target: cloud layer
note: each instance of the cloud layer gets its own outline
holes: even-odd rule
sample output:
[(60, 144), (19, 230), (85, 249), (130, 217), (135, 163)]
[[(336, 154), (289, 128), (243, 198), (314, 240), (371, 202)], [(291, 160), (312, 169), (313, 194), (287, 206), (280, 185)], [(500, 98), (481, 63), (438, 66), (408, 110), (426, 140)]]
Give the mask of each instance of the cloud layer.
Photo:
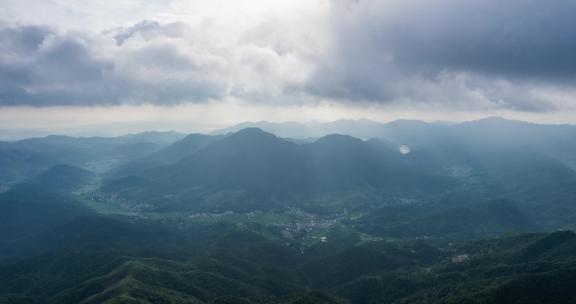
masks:
[[(32, 25), (36, 19), (17, 5), (17, 1), (7, 0), (9, 12), (22, 19), (0, 23), (0, 106), (24, 105), (39, 106), (67, 105), (160, 104), (200, 103), (236, 100), (255, 103), (288, 104), (307, 104), (325, 101), (352, 104), (378, 104), (393, 108), (436, 110), (482, 111), (488, 109), (501, 109), (525, 112), (547, 112), (575, 110), (576, 50), (576, 2), (569, 0), (540, 1), (536, 0), (440, 0), (418, 1), (381, 0), (335, 0), (259, 2), (238, 2), (226, 12), (200, 1), (154, 1), (155, 14), (147, 4), (140, 12), (134, 8), (134, 18), (143, 18), (130, 24), (107, 25), (119, 23), (101, 6), (96, 20), (105, 20), (106, 28), (74, 28), (73, 21), (68, 24), (37, 18), (42, 25)], [(62, 14), (62, 8), (54, 5), (54, 15)]]
[(63, 35), (57, 35), (50, 28), (39, 26), (20, 26), (18, 27), (4, 27), (0, 29), (0, 104), (7, 105), (46, 105), (80, 103), (85, 104), (98, 103), (107, 98), (112, 87), (113, 80), (108, 75), (115, 69), (113, 63), (94, 55), (83, 36)]
[(525, 111), (539, 111), (552, 110), (557, 106), (552, 97), (546, 98), (537, 93), (543, 89), (563, 91), (563, 87), (574, 84), (576, 73), (576, 32), (572, 30), (576, 25), (576, 2), (566, 0), (545, 2), (536, 0), (484, 1), (471, 0), (389, 1), (364, 0), (360, 1), (342, 1), (332, 9), (332, 30), (334, 41), (309, 84), (312, 93), (335, 98), (381, 102), (414, 102), (473, 108), (491, 107), (495, 106)]

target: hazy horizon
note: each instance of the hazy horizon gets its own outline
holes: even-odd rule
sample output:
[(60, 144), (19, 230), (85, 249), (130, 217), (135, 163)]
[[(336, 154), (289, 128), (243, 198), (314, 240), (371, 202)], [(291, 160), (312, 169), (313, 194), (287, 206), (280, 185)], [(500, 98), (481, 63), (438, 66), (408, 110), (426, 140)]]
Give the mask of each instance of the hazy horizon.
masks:
[[(237, 123), (200, 126), (196, 124), (178, 123), (168, 123), (122, 122), (94, 125), (84, 125), (71, 128), (67, 127), (61, 128), (0, 128), (0, 141), (11, 141), (53, 135), (60, 135), (78, 137), (112, 137), (136, 134), (150, 132), (175, 132), (185, 134), (213, 134), (222, 130), (235, 129), (239, 126), (248, 125), (268, 124), (280, 126), (294, 124), (304, 126), (312, 129), (319, 126), (341, 122), (363, 122), (383, 125), (398, 121), (418, 121), (433, 124), (447, 125), (491, 119), (499, 119), (543, 125), (563, 125), (576, 126), (576, 123), (549, 122), (533, 121), (517, 119), (510, 119), (499, 116), (484, 116), (484, 117), (465, 119), (467, 120), (425, 120), (406, 118), (401, 118), (384, 121), (379, 121), (363, 118), (343, 118), (335, 120), (320, 121), (316, 120), (296, 121), (292, 120), (284, 121), (257, 120), (249, 121), (242, 121)], [(344, 128), (341, 132), (343, 134), (348, 134)], [(307, 136), (301, 136), (298, 138), (304, 138)]]
[[(64, 0), (37, 2), (30, 0), (3, 0), (0, 20), (0, 129), (40, 129), (61, 130), (106, 124), (149, 125), (138, 129), (166, 129), (173, 125), (190, 125), (187, 131), (219, 128), (244, 121), (325, 121), (362, 118), (380, 121), (399, 119), (440, 120), (467, 120), (493, 116), (547, 123), (576, 123), (574, 82), (576, 77), (574, 34), (572, 28), (576, 6), (567, 0), (551, 5), (537, 1), (471, 1), (437, 0), (419, 3), (400, 1), (303, 0), (291, 1), (186, 1), (174, 0), (105, 2), (93, 0), (80, 3)], [(466, 15), (476, 16), (467, 21)]]

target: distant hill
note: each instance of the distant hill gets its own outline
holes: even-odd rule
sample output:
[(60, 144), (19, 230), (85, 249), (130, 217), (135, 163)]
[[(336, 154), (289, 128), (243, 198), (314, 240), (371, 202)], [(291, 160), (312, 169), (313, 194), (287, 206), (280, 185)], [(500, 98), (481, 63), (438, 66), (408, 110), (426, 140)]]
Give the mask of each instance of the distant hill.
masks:
[(144, 132), (144, 133), (115, 137), (76, 137), (53, 135), (44, 137), (25, 139), (17, 141), (0, 143), (0, 186), (4, 184), (9, 185), (35, 175), (55, 165), (63, 164), (81, 167), (92, 171), (103, 172), (108, 170), (115, 166), (134, 159), (146, 156), (184, 137), (184, 135), (174, 132)]
[(189, 134), (183, 138), (159, 150), (140, 158), (128, 162), (110, 171), (109, 176), (121, 176), (139, 174), (143, 171), (155, 166), (173, 164), (191, 155), (210, 144), (224, 137), (224, 136), (219, 135)]
[(328, 123), (295, 123), (291, 122), (281, 123), (275, 123), (263, 121), (242, 123), (228, 128), (215, 131), (214, 134), (224, 134), (238, 131), (244, 128), (255, 127), (276, 135), (280, 137), (295, 138), (318, 138), (326, 135), (335, 134), (350, 135), (361, 139), (380, 138), (398, 145), (406, 145), (421, 148), (457, 143), (473, 146), (499, 147), (522, 147), (536, 150), (561, 160), (576, 168), (576, 160), (574, 156), (576, 151), (576, 137), (576, 125), (551, 125), (531, 123), (505, 119), (497, 117), (490, 117), (483, 119), (459, 123), (430, 123), (414, 120), (398, 120), (387, 123), (383, 123), (367, 120), (340, 120)]
[[(137, 175), (142, 179), (142, 187), (137, 187), (132, 183), (130, 187), (138, 190), (135, 198), (172, 195), (197, 204), (221, 208), (232, 203), (236, 204), (235, 208), (271, 207), (276, 203), (296, 202), (335, 193), (350, 191), (357, 189), (387, 189), (391, 191), (435, 191), (447, 186), (447, 181), (441, 178), (432, 178), (425, 173), (416, 170), (403, 161), (400, 152), (354, 138), (349, 136), (335, 135), (327, 136), (309, 144), (296, 144), (282, 139), (256, 128), (248, 128), (216, 141), (177, 163), (148, 169)], [(112, 181), (104, 189), (108, 192), (127, 193), (119, 187), (122, 181)], [(205, 198), (210, 193), (229, 193), (229, 197), (224, 196), (220, 202), (209, 201)]]
[(45, 189), (49, 189), (53, 191), (70, 191), (75, 190), (79, 187), (89, 183), (96, 179), (96, 175), (89, 171), (77, 167), (66, 165), (56, 165), (45, 171), (38, 176), (33, 178), (26, 183), (35, 185), (38, 187), (44, 187)]
[(124, 135), (116, 137), (119, 141), (138, 143), (147, 142), (159, 144), (171, 144), (185, 137), (186, 135), (182, 133), (173, 131), (167, 131), (163, 132), (157, 131), (147, 131), (149, 132), (144, 132)]
[[(570, 156), (549, 150), (547, 141), (552, 140), (553, 136), (543, 136), (547, 132), (553, 132), (558, 140), (570, 140), (572, 126), (547, 126), (497, 119), (487, 119), (479, 121), (454, 125), (425, 123), (416, 121), (397, 121), (384, 125), (383, 138), (363, 140), (347, 135), (335, 134), (324, 136), (314, 141), (296, 143), (256, 128), (247, 128), (234, 133), (219, 136), (191, 135), (173, 145), (152, 154), (142, 162), (132, 162), (124, 171), (119, 170), (106, 181), (103, 190), (108, 193), (117, 194), (130, 201), (144, 202), (156, 210), (253, 210), (297, 205), (301, 207), (317, 209), (323, 204), (342, 209), (359, 209), (404, 199), (420, 202), (436, 202), (447, 196), (467, 197), (458, 202), (508, 199), (518, 203), (520, 209), (545, 227), (558, 227), (572, 222), (576, 209), (570, 202), (576, 199), (576, 173), (570, 164)], [(522, 130), (529, 127), (525, 137), (513, 138), (516, 133), (496, 132), (492, 125), (510, 124)], [(484, 135), (487, 129), (492, 136)], [(565, 149), (572, 149), (568, 143)]]

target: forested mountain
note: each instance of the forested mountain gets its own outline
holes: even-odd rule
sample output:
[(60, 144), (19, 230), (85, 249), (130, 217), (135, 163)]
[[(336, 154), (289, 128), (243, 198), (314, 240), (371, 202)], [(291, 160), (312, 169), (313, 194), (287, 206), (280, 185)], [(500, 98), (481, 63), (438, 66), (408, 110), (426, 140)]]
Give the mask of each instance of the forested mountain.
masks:
[(84, 167), (86, 169), (101, 172), (106, 171), (118, 165), (136, 158), (143, 157), (164, 147), (184, 137), (184, 135), (174, 132), (143, 132), (145, 133), (134, 134), (117, 137), (89, 137), (51, 136), (27, 139), (11, 142), (0, 142), (0, 189), (4, 185), (9, 185), (35, 175), (55, 165), (64, 164)]
[[(298, 143), (280, 138), (256, 128), (250, 128), (218, 137), (200, 137), (196, 134), (192, 145), (186, 149), (190, 137), (164, 150), (180, 151), (177, 158), (166, 154), (164, 164), (160, 161), (153, 165), (136, 162), (129, 164), (130, 170), (118, 171), (107, 179), (102, 190), (149, 209), (210, 211), (215, 210), (249, 211), (290, 206), (313, 209), (329, 204), (333, 210), (350, 210), (389, 204), (393, 201), (411, 201), (421, 205), (440, 204), (445, 207), (444, 202), (458, 200), (460, 205), (503, 198), (515, 201), (523, 211), (548, 228), (570, 224), (576, 211), (570, 203), (576, 196), (576, 172), (572, 169), (569, 157), (547, 149), (545, 144), (531, 141), (513, 133), (502, 132), (491, 142), (480, 130), (503, 123), (512, 125), (528, 134), (533, 134), (535, 125), (497, 119), (488, 119), (483, 121), (452, 126), (434, 125), (411, 121), (400, 121), (385, 125), (390, 129), (380, 138), (362, 140), (346, 135), (327, 135), (311, 142)], [(564, 133), (565, 126), (559, 126), (555, 137), (569, 139), (569, 132)], [(555, 126), (541, 126), (542, 130), (554, 130)], [(503, 144), (507, 135), (511, 139)], [(162, 158), (159, 152), (153, 157)]]
[(320, 131), (342, 126), (375, 136), (356, 137), (348, 134), (317, 134), (300, 139), (279, 136), (286, 125), (265, 124), (278, 130), (278, 135), (253, 127), (217, 135), (162, 133), (150, 133), (112, 138), (77, 138), (57, 136), (0, 143), (0, 163), (3, 182), (0, 197), (0, 303), (463, 303), (573, 303), (576, 299), (571, 286), (576, 283), (576, 237), (572, 231), (576, 217), (576, 172), (573, 165), (575, 127), (538, 125), (492, 118), (474, 122), (448, 124), (401, 121), (386, 124), (348, 121), (325, 125)]
[(41, 253), (0, 265), (0, 301), (7, 303), (477, 303), (572, 303), (576, 298), (572, 289), (574, 283), (576, 236), (571, 232), (557, 232), (549, 234), (525, 234), (495, 239), (450, 242), (414, 241), (379, 241), (359, 242), (360, 236), (335, 230), (329, 234), (326, 242), (302, 248), (295, 244), (287, 245), (265, 227), (224, 224), (191, 226), (185, 229), (144, 222), (129, 222), (103, 218), (80, 218), (44, 234), (40, 238), (21, 241), (12, 246), (12, 250), (24, 255), (32, 250)]

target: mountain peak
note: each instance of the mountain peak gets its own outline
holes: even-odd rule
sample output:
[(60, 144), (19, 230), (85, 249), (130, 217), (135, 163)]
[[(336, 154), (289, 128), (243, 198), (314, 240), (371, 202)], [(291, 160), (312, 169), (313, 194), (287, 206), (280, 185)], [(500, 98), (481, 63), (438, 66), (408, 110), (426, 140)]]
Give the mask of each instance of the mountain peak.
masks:
[(489, 117), (488, 117), (476, 120), (465, 122), (466, 123), (482, 123), (487, 124), (485, 123), (492, 124), (530, 124), (529, 122), (518, 120), (514, 120), (508, 119), (498, 116), (491, 116)]
[(259, 128), (255, 127), (248, 127), (250, 128), (245, 128), (237, 132), (232, 135), (234, 137), (261, 137), (276, 138), (276, 136), (270, 133), (266, 132)]
[(226, 137), (223, 142), (238, 145), (258, 145), (275, 143), (280, 142), (284, 141), (277, 137), (273, 134), (266, 132), (259, 128), (252, 128), (245, 128)]
[(332, 134), (321, 137), (315, 142), (317, 143), (357, 143), (364, 142), (360, 139), (349, 135), (337, 134)]

